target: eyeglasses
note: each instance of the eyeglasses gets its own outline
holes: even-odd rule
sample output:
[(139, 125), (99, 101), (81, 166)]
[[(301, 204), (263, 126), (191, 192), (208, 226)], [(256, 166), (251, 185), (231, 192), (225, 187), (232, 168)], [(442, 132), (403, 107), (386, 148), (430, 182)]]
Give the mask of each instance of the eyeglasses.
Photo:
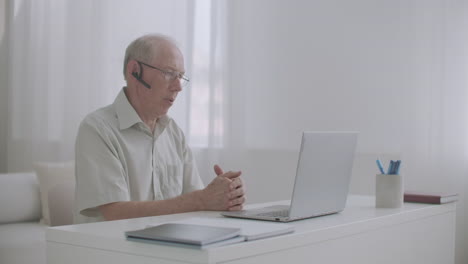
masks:
[(138, 64), (142, 64), (150, 68), (155, 69), (159, 71), (164, 74), (165, 80), (170, 83), (171, 83), (176, 80), (178, 80), (179, 81), (181, 86), (184, 87), (189, 83), (190, 79), (182, 74), (182, 73), (174, 71), (167, 71), (145, 63), (137, 60)]

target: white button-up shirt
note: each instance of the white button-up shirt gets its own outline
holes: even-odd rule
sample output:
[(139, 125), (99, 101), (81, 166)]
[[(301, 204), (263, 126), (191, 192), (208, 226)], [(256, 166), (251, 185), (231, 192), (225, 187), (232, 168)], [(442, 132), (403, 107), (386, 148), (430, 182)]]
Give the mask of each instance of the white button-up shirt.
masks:
[(121, 201), (138, 201), (161, 200), (175, 197), (182, 194), (203, 188), (203, 184), (198, 173), (192, 153), (186, 142), (182, 131), (170, 117), (164, 116), (158, 120), (154, 133), (145, 125), (127, 99), (123, 88), (113, 103), (86, 116), (80, 125), (76, 141), (76, 186), (74, 222), (79, 223), (102, 221), (103, 218), (97, 207), (109, 203)]

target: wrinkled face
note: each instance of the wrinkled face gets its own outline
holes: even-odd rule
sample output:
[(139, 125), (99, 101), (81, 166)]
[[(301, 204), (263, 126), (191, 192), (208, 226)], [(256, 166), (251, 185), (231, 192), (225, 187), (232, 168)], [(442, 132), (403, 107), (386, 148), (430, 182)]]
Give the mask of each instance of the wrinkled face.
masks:
[(141, 64), (142, 79), (152, 87), (149, 89), (143, 86), (139, 88), (140, 99), (146, 112), (154, 117), (158, 118), (166, 114), (175, 101), (178, 94), (182, 89), (181, 83), (178, 78), (169, 78), (174, 73), (179, 73), (184, 74), (185, 72), (183, 56), (178, 48), (172, 45), (168, 44), (160, 48), (158, 53), (154, 57), (152, 61), (144, 62), (150, 65), (156, 67), (161, 70), (155, 69), (147, 65)]

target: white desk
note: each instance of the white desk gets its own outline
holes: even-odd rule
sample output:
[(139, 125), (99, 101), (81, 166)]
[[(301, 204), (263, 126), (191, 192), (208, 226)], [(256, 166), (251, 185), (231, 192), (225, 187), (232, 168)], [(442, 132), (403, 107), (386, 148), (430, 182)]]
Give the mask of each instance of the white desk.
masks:
[[(97, 223), (49, 228), (46, 233), (47, 241), (47, 255), (49, 264), (102, 263), (124, 264), (157, 263), (171, 264), (180, 263), (369, 263), (375, 264), (396, 263), (406, 263), (445, 264), (454, 263), (455, 218), (456, 204), (432, 205), (406, 203), (402, 209), (375, 209), (373, 196), (349, 196), (347, 207), (342, 213), (288, 223), (295, 226), (295, 233), (281, 236), (204, 250), (193, 249), (127, 241), (124, 236), (124, 231), (142, 228), (149, 224), (178, 220), (188, 217), (220, 217), (217, 212), (200, 212)], [(248, 206), (252, 208), (264, 205), (257, 204)], [(286, 204), (287, 200), (275, 204)]]

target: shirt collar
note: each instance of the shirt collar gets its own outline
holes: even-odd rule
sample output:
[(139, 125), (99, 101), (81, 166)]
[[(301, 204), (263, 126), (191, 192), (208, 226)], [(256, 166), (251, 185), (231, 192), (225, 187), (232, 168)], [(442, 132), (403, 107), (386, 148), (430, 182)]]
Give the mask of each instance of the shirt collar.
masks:
[(140, 118), (135, 110), (128, 100), (125, 94), (125, 88), (126, 87), (122, 88), (115, 100), (113, 104), (119, 121), (119, 125), (121, 130), (128, 128), (132, 126), (137, 123), (142, 122), (141, 118)]
[[(130, 127), (135, 124), (140, 123), (144, 124), (144, 123), (128, 100), (128, 99), (125, 93), (125, 87), (120, 91), (113, 104), (119, 121), (119, 128), (122, 130)], [(165, 115), (158, 119), (158, 124), (160, 124), (163, 130), (167, 125), (171, 119), (166, 115)]]

